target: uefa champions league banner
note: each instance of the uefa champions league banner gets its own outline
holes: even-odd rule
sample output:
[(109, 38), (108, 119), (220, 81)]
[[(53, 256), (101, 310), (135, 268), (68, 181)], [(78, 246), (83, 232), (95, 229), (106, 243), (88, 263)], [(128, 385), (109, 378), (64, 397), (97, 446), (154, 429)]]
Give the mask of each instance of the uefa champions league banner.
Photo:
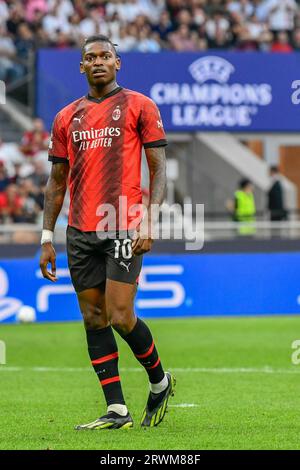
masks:
[[(129, 53), (121, 55), (122, 68), (118, 76), (118, 83), (123, 86), (143, 93), (152, 98), (160, 108), (166, 131), (195, 131), (199, 130), (224, 131), (300, 131), (299, 111), (300, 93), (300, 54), (249, 53), (209, 51), (205, 53), (186, 53), (164, 52), (155, 54)], [(79, 74), (80, 50), (41, 50), (38, 55), (37, 66), (37, 114), (44, 119), (49, 129), (56, 113), (63, 107), (87, 92), (87, 84), (84, 76)]]
[[(261, 315), (272, 314), (300, 314), (300, 253), (275, 254), (205, 254), (145, 256), (139, 284), (136, 306), (136, 313), (144, 318), (175, 317)], [(75, 293), (70, 280), (66, 256), (60, 254), (57, 259), (57, 274), (60, 280), (54, 284), (42, 278), (38, 265), (38, 257), (32, 259), (0, 261), (0, 322), (11, 323), (16, 321), (25, 307), (35, 314), (37, 321), (42, 322), (77, 320), (81, 318)]]

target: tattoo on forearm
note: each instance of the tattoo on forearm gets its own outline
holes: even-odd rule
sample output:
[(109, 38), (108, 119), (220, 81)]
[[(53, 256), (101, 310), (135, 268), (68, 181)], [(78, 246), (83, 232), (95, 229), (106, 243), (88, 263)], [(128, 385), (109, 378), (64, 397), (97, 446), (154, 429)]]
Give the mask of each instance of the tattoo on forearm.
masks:
[(52, 165), (52, 169), (48, 181), (45, 193), (44, 216), (43, 224), (43, 228), (49, 230), (54, 231), (56, 221), (62, 207), (67, 186), (67, 182), (69, 170), (69, 165), (65, 163), (57, 163)]
[(157, 204), (161, 205), (163, 201), (165, 196), (166, 184), (166, 166), (165, 147), (157, 147), (155, 148), (149, 148), (145, 150), (147, 160), (149, 169), (150, 177), (150, 204)]

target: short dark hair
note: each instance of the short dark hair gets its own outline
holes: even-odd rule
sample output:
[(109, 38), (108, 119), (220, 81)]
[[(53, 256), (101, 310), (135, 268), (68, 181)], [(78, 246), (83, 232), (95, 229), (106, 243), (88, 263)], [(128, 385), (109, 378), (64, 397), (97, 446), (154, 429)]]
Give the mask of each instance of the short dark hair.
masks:
[(248, 178), (244, 178), (240, 180), (239, 185), (240, 189), (244, 189), (246, 187), (250, 184), (252, 184), (251, 180), (247, 179)]
[(82, 54), (82, 58), (83, 57), (85, 50), (86, 45), (91, 43), (98, 42), (105, 42), (110, 44), (116, 56), (118, 57), (118, 54), (115, 47), (119, 45), (113, 43), (107, 36), (103, 35), (92, 35), (85, 39), (81, 50)]

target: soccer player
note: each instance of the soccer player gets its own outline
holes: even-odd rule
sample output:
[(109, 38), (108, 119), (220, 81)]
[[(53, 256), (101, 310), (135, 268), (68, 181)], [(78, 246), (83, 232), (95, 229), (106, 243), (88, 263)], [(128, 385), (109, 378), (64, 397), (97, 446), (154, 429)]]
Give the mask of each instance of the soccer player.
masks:
[[(165, 147), (167, 143), (159, 111), (153, 101), (142, 94), (120, 87), (115, 80), (121, 64), (114, 45), (107, 37), (100, 35), (87, 38), (82, 49), (81, 73), (86, 75), (89, 87), (88, 94), (66, 106), (55, 116), (49, 148), (49, 159), (53, 164), (46, 189), (40, 265), (43, 276), (52, 282), (56, 282), (56, 254), (52, 243), (56, 221), (62, 206), (68, 181), (70, 192), (70, 207), (67, 234), (67, 249), (69, 269), (85, 325), (89, 356), (102, 387), (107, 405), (107, 413), (90, 423), (76, 426), (76, 430), (131, 428), (133, 421), (125, 403), (118, 368), (118, 351), (113, 329), (125, 340), (137, 359), (147, 372), (150, 385), (150, 392), (141, 420), (141, 426), (157, 426), (164, 418), (169, 397), (174, 393), (175, 379), (169, 372), (165, 373), (149, 327), (134, 312), (134, 301), (143, 255), (151, 249), (153, 241), (150, 234), (143, 238), (138, 226), (134, 240), (128, 233), (132, 217), (131, 207), (141, 203), (141, 150), (144, 146), (150, 174), (150, 197), (149, 206), (162, 204), (165, 188)], [(106, 232), (104, 210), (108, 204), (116, 210), (116, 236), (112, 240)], [(120, 197), (126, 198), (128, 210), (123, 218), (123, 210), (120, 206)], [(147, 211), (147, 221), (150, 228), (153, 224), (152, 211)], [(46, 267), (51, 263), (51, 273)]]

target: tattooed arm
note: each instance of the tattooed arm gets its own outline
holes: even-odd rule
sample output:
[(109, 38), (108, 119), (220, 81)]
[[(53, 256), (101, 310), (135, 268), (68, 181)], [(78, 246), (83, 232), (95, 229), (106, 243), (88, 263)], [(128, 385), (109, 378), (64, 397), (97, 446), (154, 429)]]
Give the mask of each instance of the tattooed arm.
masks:
[(156, 204), (161, 205), (164, 199), (166, 186), (166, 166), (165, 147), (158, 147), (154, 148), (147, 148), (145, 151), (149, 169), (150, 177), (150, 199), (149, 206), (152, 204)]
[[(57, 218), (61, 210), (66, 192), (69, 169), (69, 165), (65, 163), (54, 163), (52, 167), (51, 173), (48, 181), (45, 193), (44, 215), (43, 224), (43, 229), (46, 230), (54, 231)], [(57, 281), (56, 274), (56, 256), (54, 248), (51, 242), (45, 242), (42, 246), (40, 261), (40, 268), (44, 278), (48, 279), (53, 282)], [(47, 269), (48, 263), (51, 263), (51, 274)]]
[[(157, 208), (161, 205), (164, 199), (166, 186), (166, 166), (165, 147), (146, 148), (145, 151), (149, 170), (150, 180), (150, 194), (148, 210), (147, 224), (149, 231), (155, 223), (158, 217), (158, 211), (152, 208), (154, 204)], [(153, 243), (150, 232), (148, 238), (140, 237), (135, 240), (132, 245), (133, 253), (136, 255), (140, 255), (150, 250)]]

